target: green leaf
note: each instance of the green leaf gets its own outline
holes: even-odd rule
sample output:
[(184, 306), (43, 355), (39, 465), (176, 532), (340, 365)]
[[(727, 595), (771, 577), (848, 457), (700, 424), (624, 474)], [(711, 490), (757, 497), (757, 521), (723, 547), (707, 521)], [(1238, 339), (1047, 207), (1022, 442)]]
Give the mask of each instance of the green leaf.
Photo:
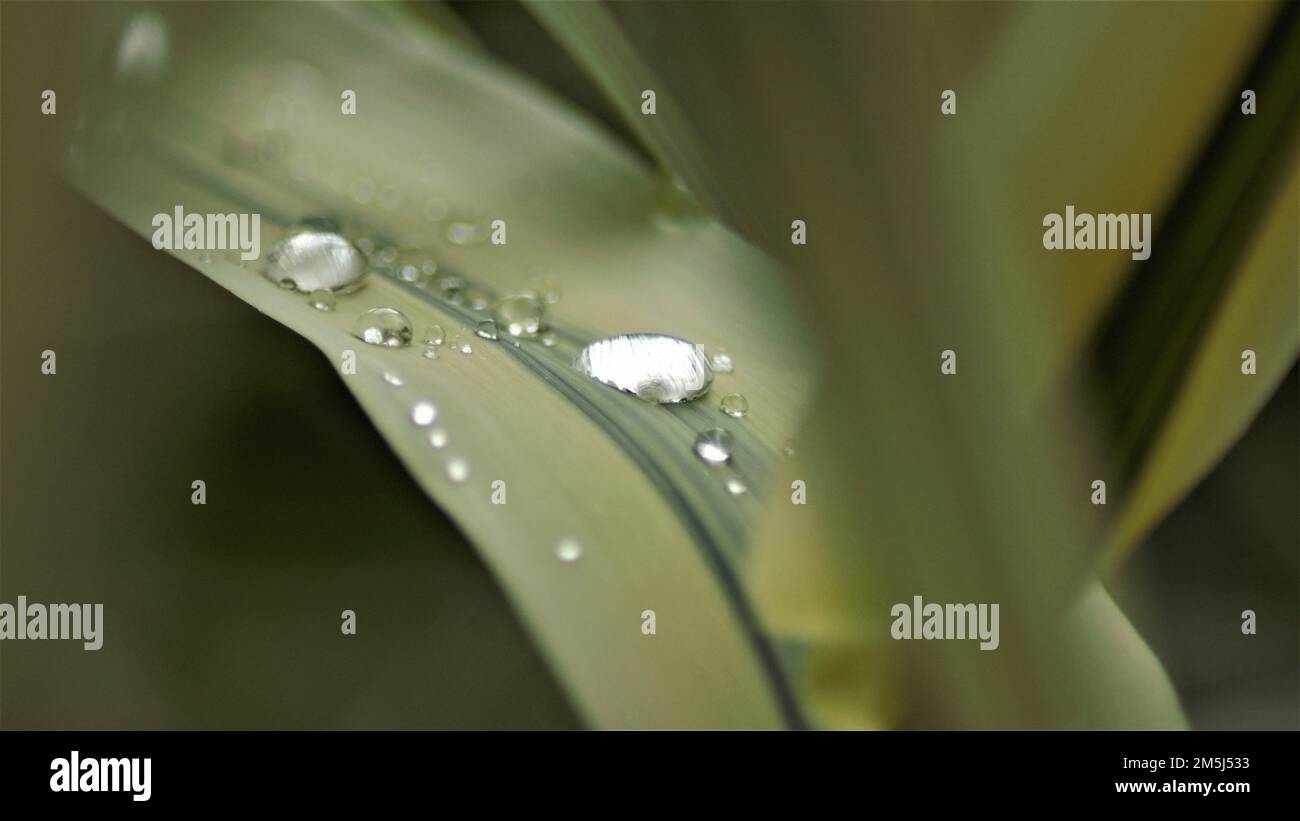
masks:
[[(90, 126), (70, 154), (69, 176), (129, 227), (149, 237), (152, 217), (179, 204), (192, 213), (261, 212), (264, 250), (303, 216), (326, 213), (340, 220), (348, 234), (436, 259), (440, 276), (453, 275), (491, 299), (554, 280), (562, 293), (546, 317), (557, 343), (482, 339), (472, 332), (486, 313), (448, 300), (437, 285), (373, 273), (365, 287), (323, 312), (230, 256), (178, 251), (177, 257), (318, 346), (336, 368), (345, 350), (356, 351), (356, 373), (340, 375), (410, 473), (465, 531), (499, 579), (585, 719), (600, 727), (785, 727), (802, 721), (774, 646), (743, 587), (747, 547), (782, 464), (781, 447), (807, 406), (813, 362), (777, 265), (713, 221), (667, 208), (655, 176), (598, 129), (526, 81), (386, 8), (250, 4), (229, 8), (227, 25), (208, 31), (180, 4), (163, 10), (171, 39), (168, 80), (142, 94), (117, 94), (110, 115)], [(579, 345), (603, 335), (646, 331), (673, 334), (734, 355), (735, 373), (717, 375), (710, 396), (685, 406), (656, 406), (595, 383), (570, 367)], [(365, 344), (351, 334), (360, 313), (378, 306), (396, 308), (412, 321), (416, 343), (393, 349)], [(738, 443), (732, 467), (711, 469), (691, 452), (697, 430), (729, 428)], [(456, 244), (445, 233), (452, 221), (480, 225), (499, 218), (507, 222), (507, 244)], [(418, 400), (431, 400), (449, 440), (443, 449), (430, 446), (429, 429), (412, 423), (412, 408)], [(435, 360), (424, 359), (419, 340), (434, 323), (473, 348), (467, 356), (444, 344)], [(721, 414), (717, 400), (730, 391), (748, 396), (752, 411), (741, 421)], [(582, 546), (577, 562), (558, 559), (556, 546), (569, 539)], [(340, 114), (341, 89), (357, 91), (357, 116)], [(656, 611), (657, 635), (641, 634), (644, 610)], [(726, 477), (741, 479), (750, 491), (736, 497), (723, 488)], [(492, 504), (492, 481), (506, 481), (506, 505)], [(464, 482), (448, 475), (457, 458), (469, 467)]]

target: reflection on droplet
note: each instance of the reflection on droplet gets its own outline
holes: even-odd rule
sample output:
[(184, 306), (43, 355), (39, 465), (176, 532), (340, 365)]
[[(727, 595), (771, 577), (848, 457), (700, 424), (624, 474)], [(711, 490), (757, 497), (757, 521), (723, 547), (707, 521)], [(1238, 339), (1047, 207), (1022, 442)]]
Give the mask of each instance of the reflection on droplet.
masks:
[(340, 234), (307, 230), (293, 233), (272, 245), (263, 270), (264, 275), (281, 286), (309, 294), (322, 289), (340, 293), (348, 293), (362, 286), (367, 271), (366, 260), (359, 248)]
[(729, 373), (733, 372), (733, 362), (731, 356), (724, 351), (719, 351), (711, 357), (711, 365), (713, 370), (717, 373)]
[(405, 384), (402, 378), (398, 375), (392, 372), (384, 372), (383, 377), (384, 381), (395, 387), (401, 387)]
[(582, 547), (576, 540), (570, 539), (563, 539), (555, 546), (555, 555), (561, 562), (568, 563), (572, 563), (577, 561), (582, 557), (583, 551)]
[(418, 401), (413, 407), (411, 415), (412, 420), (417, 426), (424, 427), (432, 425), (435, 420), (437, 415), (437, 411), (436, 407), (433, 403), (426, 400)]
[(540, 338), (544, 347), (554, 347), (558, 340), (556, 334), (548, 331), (543, 333)]
[(467, 342), (464, 342), (459, 345), (458, 349), (462, 354), (467, 355), (472, 354), (473, 350), (471, 345)]
[(460, 483), (464, 481), (468, 478), (470, 471), (469, 464), (458, 456), (449, 460), (446, 465), (446, 472), (447, 478), (453, 482)]
[(434, 324), (427, 327), (424, 334), (423, 341), (426, 345), (438, 346), (442, 345), (445, 339), (445, 332), (441, 325)]
[(496, 322), (490, 318), (479, 322), (476, 329), (476, 334), (484, 339), (493, 340), (498, 340), (498, 332)]
[(721, 400), (720, 409), (728, 415), (737, 418), (745, 417), (749, 409), (749, 404), (746, 398), (740, 394), (733, 393), (727, 395)]
[(574, 368), (597, 381), (652, 402), (675, 403), (693, 400), (706, 392), (712, 380), (712, 371), (700, 345), (671, 336), (656, 334), (629, 334), (602, 339), (585, 346), (574, 361)]
[(405, 315), (393, 308), (381, 307), (368, 310), (357, 319), (352, 335), (372, 345), (387, 347), (402, 347), (408, 344), (412, 337), (411, 326)]
[(721, 465), (730, 461), (734, 444), (732, 436), (725, 430), (717, 428), (700, 432), (694, 443), (694, 451), (699, 458), (712, 465)]
[(742, 495), (747, 492), (747, 488), (743, 481), (735, 477), (729, 477), (724, 483), (724, 487), (729, 494), (735, 496)]
[(438, 350), (437, 346), (431, 345), (425, 345), (421, 355), (426, 359), (430, 360), (434, 360), (438, 359)]
[(337, 301), (334, 293), (327, 289), (318, 289), (311, 292), (308, 300), (312, 307), (321, 311), (330, 311), (334, 310)]
[(528, 295), (518, 295), (504, 299), (496, 304), (494, 311), (498, 326), (511, 336), (529, 338), (536, 337), (542, 328), (543, 310), (538, 300)]
[(448, 434), (443, 428), (435, 427), (429, 433), (428, 439), (430, 446), (436, 449), (441, 449), (448, 443)]

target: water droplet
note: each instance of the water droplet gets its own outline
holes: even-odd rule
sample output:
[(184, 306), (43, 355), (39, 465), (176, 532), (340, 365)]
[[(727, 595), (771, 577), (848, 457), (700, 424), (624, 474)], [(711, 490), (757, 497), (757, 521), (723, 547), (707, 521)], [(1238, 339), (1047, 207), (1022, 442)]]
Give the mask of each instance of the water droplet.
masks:
[(455, 457), (448, 461), (445, 467), (447, 478), (453, 482), (460, 483), (464, 481), (468, 478), (470, 470), (468, 463), (459, 457)]
[(376, 255), (378, 262), (384, 265), (390, 265), (394, 263), (398, 255), (398, 250), (395, 246), (389, 245), (380, 249)]
[(490, 318), (479, 322), (476, 329), (476, 334), (484, 339), (493, 340), (498, 340), (498, 332), (496, 322)]
[(540, 332), (543, 319), (543, 309), (537, 299), (527, 295), (517, 295), (505, 299), (497, 303), (494, 311), (498, 325), (513, 337), (533, 338)]
[(197, 258), (199, 263), (206, 265), (213, 263), (213, 258), (212, 254), (205, 252), (199, 254)]
[(554, 332), (544, 332), (540, 338), (544, 347), (554, 347), (557, 343), (558, 339)]
[(441, 449), (448, 443), (448, 433), (442, 428), (438, 427), (432, 429), (429, 433), (428, 439), (430, 446), (436, 449)]
[(397, 374), (390, 372), (384, 372), (383, 377), (384, 381), (395, 387), (401, 387), (405, 384), (402, 378)]
[(563, 539), (555, 546), (555, 555), (561, 562), (568, 563), (572, 563), (577, 561), (582, 557), (583, 551), (582, 547), (576, 540), (570, 539)]
[(730, 461), (734, 444), (732, 436), (726, 430), (715, 428), (700, 433), (694, 443), (694, 450), (698, 457), (712, 465), (721, 465)]
[(787, 458), (791, 458), (796, 455), (796, 451), (793, 440), (787, 440), (782, 447), (782, 452)]
[(464, 284), (460, 277), (446, 276), (439, 281), (438, 286), (443, 296), (443, 298), (454, 304), (458, 304), (462, 301)]
[(411, 414), (412, 421), (418, 426), (423, 427), (427, 427), (433, 424), (437, 416), (437, 411), (436, 407), (433, 403), (426, 400), (418, 401), (413, 407)]
[(360, 316), (354, 326), (353, 335), (369, 344), (386, 347), (402, 347), (408, 344), (413, 336), (409, 320), (399, 311), (385, 306), (368, 310)]
[(420, 267), (414, 263), (410, 262), (405, 262), (398, 267), (397, 272), (397, 276), (404, 281), (409, 282), (416, 282), (421, 278), (422, 274)]
[(434, 324), (426, 327), (423, 342), (428, 345), (437, 346), (442, 345), (445, 339), (445, 332), (441, 325)]
[(472, 346), (467, 342), (465, 342), (460, 344), (458, 349), (462, 354), (466, 355), (470, 355), (473, 351)]
[(729, 477), (724, 483), (724, 487), (729, 494), (735, 496), (742, 495), (747, 492), (747, 488), (743, 481), (735, 477)]
[(284, 287), (308, 293), (323, 289), (339, 293), (348, 293), (362, 286), (367, 271), (366, 260), (359, 248), (342, 235), (326, 232), (303, 231), (293, 233), (277, 242), (270, 249), (263, 272), (268, 278)]
[(724, 351), (719, 351), (711, 357), (711, 365), (714, 372), (719, 373), (733, 373), (733, 362), (731, 356)]
[(330, 311), (334, 310), (337, 301), (334, 293), (327, 289), (318, 289), (311, 292), (309, 298), (309, 302), (313, 308), (322, 311)]
[(489, 299), (487, 295), (481, 291), (471, 291), (465, 294), (472, 308), (478, 311), (482, 311), (487, 309), (489, 305)]
[(574, 368), (597, 381), (652, 402), (675, 403), (693, 400), (706, 392), (712, 380), (712, 371), (700, 345), (671, 336), (655, 334), (632, 334), (606, 338), (586, 345), (574, 361)]
[(487, 225), (481, 221), (458, 218), (449, 222), (446, 229), (446, 236), (448, 241), (457, 246), (470, 246), (479, 245), (486, 241), (489, 234)]
[(745, 416), (749, 409), (749, 404), (747, 400), (743, 395), (733, 393), (727, 395), (721, 400), (720, 409), (726, 414), (735, 418), (741, 418)]
[(423, 357), (429, 360), (436, 360), (438, 357), (438, 348), (433, 345), (426, 345), (422, 353)]

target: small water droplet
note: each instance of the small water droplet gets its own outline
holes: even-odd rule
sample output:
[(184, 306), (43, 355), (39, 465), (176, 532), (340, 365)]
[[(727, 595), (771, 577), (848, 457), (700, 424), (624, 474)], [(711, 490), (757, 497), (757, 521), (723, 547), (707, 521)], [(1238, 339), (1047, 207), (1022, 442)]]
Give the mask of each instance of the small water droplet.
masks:
[(489, 235), (487, 224), (481, 221), (458, 218), (449, 222), (446, 229), (446, 237), (448, 241), (457, 246), (472, 246), (479, 245), (486, 241)]
[(394, 263), (398, 255), (398, 250), (395, 246), (389, 245), (380, 249), (376, 256), (377, 261), (384, 265), (390, 265)]
[(385, 306), (368, 310), (359, 317), (354, 326), (353, 335), (369, 344), (386, 347), (402, 347), (408, 344), (413, 336), (409, 320), (399, 311)]
[(487, 295), (481, 291), (469, 291), (466, 295), (472, 308), (478, 311), (482, 311), (487, 309), (489, 305), (489, 299)]
[(420, 267), (414, 263), (407, 262), (400, 265), (397, 270), (397, 277), (404, 281), (413, 283), (417, 281), (421, 278), (422, 274)]
[(597, 381), (652, 402), (677, 403), (696, 399), (706, 392), (712, 380), (712, 371), (700, 345), (671, 336), (656, 334), (629, 334), (602, 339), (585, 346), (574, 361), (574, 368)]
[(582, 547), (576, 540), (570, 539), (563, 539), (555, 546), (555, 555), (561, 562), (568, 563), (572, 563), (577, 561), (582, 557), (583, 551)]
[(466, 355), (470, 355), (473, 351), (472, 346), (467, 342), (465, 342), (460, 344), (458, 349), (462, 354)]
[(438, 359), (438, 350), (437, 346), (431, 345), (426, 345), (422, 351), (422, 355), (425, 359), (432, 360)]
[(348, 239), (336, 233), (309, 231), (301, 231), (291, 234), (275, 243), (269, 251), (263, 272), (267, 277), (281, 286), (308, 293), (323, 289), (339, 293), (348, 293), (362, 286), (367, 272), (366, 260), (361, 250)]
[(540, 332), (543, 320), (543, 308), (536, 298), (526, 295), (516, 295), (498, 302), (494, 310), (498, 326), (513, 337), (533, 338)]
[(437, 416), (437, 411), (436, 407), (433, 403), (426, 400), (418, 401), (413, 407), (411, 414), (412, 421), (418, 426), (423, 427), (427, 427), (433, 424)]
[(330, 311), (334, 310), (337, 301), (334, 293), (327, 289), (318, 289), (311, 292), (309, 298), (309, 302), (312, 307), (320, 311)]
[(733, 393), (727, 395), (721, 400), (720, 409), (726, 414), (735, 418), (743, 418), (748, 412), (749, 408), (749, 404), (746, 398), (740, 394)]
[(459, 277), (447, 276), (438, 281), (438, 286), (442, 294), (443, 298), (454, 304), (460, 304), (463, 298), (463, 294), (464, 282)]
[(544, 332), (540, 338), (544, 347), (554, 347), (557, 343), (558, 339), (554, 332)]
[(448, 479), (453, 482), (459, 483), (463, 482), (468, 478), (470, 470), (467, 462), (459, 457), (456, 457), (449, 460), (446, 465), (446, 474)]
[(725, 430), (717, 428), (700, 432), (694, 443), (694, 451), (700, 459), (712, 465), (721, 465), (730, 461), (734, 444), (732, 436)]
[(493, 340), (498, 340), (498, 332), (496, 322), (490, 318), (479, 322), (476, 329), (476, 334), (484, 339)]
[(742, 495), (747, 492), (747, 488), (743, 481), (735, 477), (729, 477), (724, 483), (724, 487), (729, 494), (735, 496)]
[(442, 345), (445, 339), (445, 332), (441, 325), (434, 324), (427, 327), (422, 341), (427, 345), (438, 346)]
[(711, 365), (714, 372), (719, 373), (732, 373), (734, 366), (731, 356), (726, 351), (719, 351), (711, 357)]
[(384, 381), (395, 387), (401, 387), (405, 384), (403, 379), (398, 375), (392, 372), (384, 372), (383, 377)]
[(428, 438), (430, 446), (436, 449), (441, 449), (448, 443), (448, 434), (443, 428), (437, 427), (430, 430)]
[(793, 440), (787, 440), (782, 447), (782, 452), (787, 458), (791, 458), (796, 455), (796, 451)]

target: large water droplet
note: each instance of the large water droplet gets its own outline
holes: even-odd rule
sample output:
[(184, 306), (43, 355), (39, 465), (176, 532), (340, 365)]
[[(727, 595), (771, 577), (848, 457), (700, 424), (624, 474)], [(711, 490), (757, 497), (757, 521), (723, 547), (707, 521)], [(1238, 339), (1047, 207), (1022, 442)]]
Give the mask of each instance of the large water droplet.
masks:
[(740, 394), (733, 393), (727, 395), (721, 400), (720, 409), (726, 414), (735, 418), (740, 418), (745, 416), (749, 409), (749, 404), (746, 398)]
[(656, 334), (632, 334), (605, 338), (587, 345), (574, 360), (574, 367), (586, 375), (602, 383), (652, 402), (675, 403), (693, 400), (706, 392), (712, 380), (712, 371), (700, 345), (671, 336)]
[(527, 295), (519, 295), (507, 298), (497, 303), (494, 310), (496, 321), (499, 327), (512, 336), (517, 337), (532, 338), (537, 336), (541, 329), (543, 320), (543, 309), (540, 302), (535, 298)]
[(572, 539), (563, 539), (555, 546), (555, 555), (561, 562), (568, 563), (572, 563), (577, 561), (582, 557), (583, 551), (581, 544)]
[(717, 428), (700, 432), (694, 443), (694, 451), (700, 459), (712, 465), (721, 465), (730, 461), (734, 444), (733, 438), (727, 431)]
[(413, 336), (409, 320), (400, 311), (386, 307), (369, 309), (360, 316), (354, 326), (353, 335), (369, 344), (386, 347), (402, 347), (408, 344)]
[(433, 424), (437, 416), (437, 411), (436, 407), (433, 403), (426, 400), (422, 400), (413, 406), (411, 416), (413, 422), (418, 426), (423, 427), (427, 427)]
[(263, 274), (281, 286), (308, 293), (323, 289), (338, 293), (347, 293), (355, 290), (363, 285), (367, 270), (365, 255), (355, 245), (341, 234), (308, 230), (294, 233), (276, 242), (269, 251)]

